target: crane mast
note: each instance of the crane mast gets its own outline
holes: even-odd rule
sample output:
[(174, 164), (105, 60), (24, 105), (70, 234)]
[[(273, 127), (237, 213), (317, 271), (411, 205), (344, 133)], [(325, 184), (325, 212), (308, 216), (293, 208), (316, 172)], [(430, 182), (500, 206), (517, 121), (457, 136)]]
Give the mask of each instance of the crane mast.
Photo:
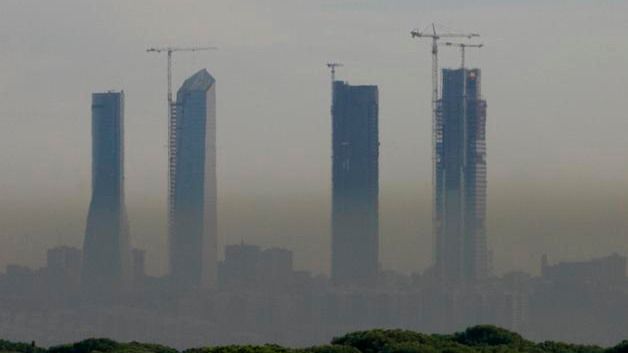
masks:
[(218, 48), (212, 47), (161, 47), (157, 48), (150, 48), (145, 51), (152, 53), (167, 53), (167, 96), (168, 118), (168, 220), (169, 232), (173, 230), (174, 204), (174, 195), (176, 175), (176, 139), (177, 141), (176, 128), (177, 123), (176, 114), (176, 105), (173, 100), (172, 87), (172, 56), (174, 52), (192, 52), (212, 50)]
[(432, 57), (432, 107), (434, 118), (437, 113), (438, 93), (439, 89), (438, 74), (438, 41), (442, 38), (465, 38), (470, 39), (474, 37), (479, 37), (479, 33), (438, 33), (435, 24), (431, 24), (431, 32), (416, 30), (411, 31), (411, 37), (420, 39), (425, 38), (430, 38), (432, 41), (432, 47), (431, 51)]

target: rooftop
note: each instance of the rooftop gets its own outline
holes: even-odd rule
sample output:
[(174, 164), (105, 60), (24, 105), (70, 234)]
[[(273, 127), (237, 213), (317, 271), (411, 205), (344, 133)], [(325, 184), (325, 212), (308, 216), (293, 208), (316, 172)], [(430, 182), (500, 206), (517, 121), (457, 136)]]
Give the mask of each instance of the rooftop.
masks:
[(209, 73), (206, 69), (201, 69), (193, 75), (184, 81), (183, 85), (181, 86), (180, 90), (193, 91), (205, 91), (209, 89), (215, 82), (215, 80)]

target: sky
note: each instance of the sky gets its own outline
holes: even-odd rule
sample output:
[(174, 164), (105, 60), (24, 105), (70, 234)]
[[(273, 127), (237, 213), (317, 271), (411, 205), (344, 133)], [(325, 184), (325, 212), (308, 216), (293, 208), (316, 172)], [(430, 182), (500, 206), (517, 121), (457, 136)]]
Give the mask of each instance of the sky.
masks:
[[(506, 1), (344, 0), (69, 1), (0, 0), (0, 269), (9, 262), (40, 267), (47, 248), (65, 244), (81, 247), (90, 195), (90, 93), (124, 89), (126, 96), (126, 195), (134, 246), (148, 250), (149, 272), (159, 274), (165, 270), (166, 156), (166, 59), (145, 49), (155, 46), (217, 46), (218, 51), (174, 54), (174, 86), (205, 66), (217, 80), (217, 133), (220, 246), (242, 241), (268, 246), (285, 246), (295, 251), (297, 267), (323, 273), (329, 270), (329, 238), (331, 142), (329, 61), (343, 62), (337, 78), (357, 84), (377, 84), (380, 92), (380, 137), (381, 257), (383, 267), (406, 272), (421, 271), (432, 262), (431, 187), (430, 42), (410, 39), (410, 31), (434, 22), (457, 31), (480, 32), (484, 49), (468, 51), (467, 64), (483, 69), (482, 90), (488, 105), (488, 234), (497, 273), (515, 270), (537, 272), (542, 254), (547, 253), (551, 261), (584, 259), (616, 252), (628, 256), (628, 148), (626, 107), (628, 2), (605, 0)], [(442, 48), (441, 63), (446, 67), (458, 66), (459, 56), (453, 48)]]

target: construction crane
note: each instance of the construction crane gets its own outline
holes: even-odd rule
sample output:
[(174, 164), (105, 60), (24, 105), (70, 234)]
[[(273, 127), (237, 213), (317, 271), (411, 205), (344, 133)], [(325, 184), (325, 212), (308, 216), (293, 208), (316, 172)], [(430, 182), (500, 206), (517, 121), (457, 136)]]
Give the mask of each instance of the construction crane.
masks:
[(331, 75), (332, 85), (335, 80), (335, 78), (336, 68), (344, 66), (342, 63), (332, 62), (331, 63), (327, 63), (327, 67), (330, 68), (331, 71)]
[[(463, 92), (462, 96), (463, 102), (462, 106), (463, 116), (466, 120), (467, 112), (467, 98), (468, 100), (467, 91), (467, 74), (465, 70), (465, 62), (466, 48), (481, 48), (485, 45), (481, 43), (477, 44), (473, 44), (454, 42), (445, 42), (444, 44), (445, 46), (456, 47), (460, 48), (461, 58), (461, 67), (463, 78), (462, 92)], [(465, 161), (466, 159), (466, 153), (467, 153), (465, 148)]]
[(158, 48), (150, 48), (146, 50), (147, 52), (162, 53), (166, 52), (167, 56), (167, 96), (169, 111), (170, 113), (170, 107), (173, 103), (172, 94), (172, 54), (175, 52), (194, 52), (199, 51), (214, 50), (218, 48), (214, 47), (189, 47), (185, 48), (177, 47), (160, 47)]
[(330, 62), (326, 64), (328, 65), (326, 66), (330, 69), (331, 75), (331, 113), (333, 118), (334, 103), (335, 99), (334, 88), (334, 83), (336, 78), (335, 73), (336, 75), (336, 68), (344, 66), (342, 63), (334, 62)]
[(455, 43), (456, 42), (444, 42), (445, 46), (451, 46), (460, 48), (461, 54), (461, 68), (464, 69), (465, 67), (465, 60), (466, 48), (481, 48), (485, 45), (481, 43), (479, 44)]
[(438, 74), (439, 67), (438, 62), (438, 41), (442, 38), (465, 38), (469, 39), (481, 36), (477, 33), (457, 33), (449, 32), (441, 33), (436, 31), (436, 26), (433, 22), (431, 25), (431, 31), (423, 30), (411, 30), (411, 37), (420, 39), (427, 38), (432, 38), (432, 122), (432, 144), (434, 148), (433, 153), (433, 162), (436, 163), (436, 151), (437, 135), (440, 130), (440, 122), (438, 118), (439, 83)]
[(167, 93), (168, 115), (168, 222), (171, 231), (173, 224), (174, 200), (174, 192), (176, 172), (176, 106), (173, 101), (172, 92), (172, 54), (175, 52), (192, 52), (212, 50), (217, 49), (216, 47), (158, 47), (145, 50), (150, 53), (167, 53)]
[(330, 68), (331, 76), (331, 90), (332, 98), (331, 96), (332, 102), (332, 109), (333, 111), (334, 91), (334, 83), (336, 78), (335, 73), (336, 75), (336, 68), (344, 66), (342, 63), (334, 62), (329, 62), (331, 63), (327, 63), (327, 67)]
[[(438, 41), (442, 38), (465, 38), (469, 39), (480, 36), (476, 33), (454, 33), (450, 32), (444, 33), (437, 32), (436, 26), (433, 22), (431, 25), (431, 31), (427, 30), (416, 30), (411, 31), (411, 37), (419, 39), (428, 38), (432, 38), (432, 130), (432, 161), (433, 165), (432, 172), (432, 178), (433, 188), (437, 187), (437, 166), (441, 161), (438, 160), (439, 151), (442, 147), (443, 139), (442, 122), (440, 118), (439, 107), (439, 82), (438, 46)], [(432, 217), (437, 224), (441, 222), (438, 220), (436, 211), (438, 200), (436, 191), (433, 196), (433, 213)]]
[(437, 107), (439, 82), (438, 81), (438, 41), (442, 38), (465, 38), (470, 39), (474, 37), (479, 37), (479, 33), (437, 33), (435, 24), (430, 25), (432, 30), (431, 32), (415, 30), (411, 31), (411, 37), (420, 39), (425, 38), (432, 38), (432, 107), (434, 116), (436, 115)]

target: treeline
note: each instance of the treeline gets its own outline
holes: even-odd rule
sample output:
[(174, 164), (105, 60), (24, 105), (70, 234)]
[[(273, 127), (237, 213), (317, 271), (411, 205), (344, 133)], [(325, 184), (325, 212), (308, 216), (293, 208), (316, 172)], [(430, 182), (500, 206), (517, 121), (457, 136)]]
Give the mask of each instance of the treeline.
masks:
[(90, 353), (94, 352), (109, 353), (512, 353), (628, 353), (628, 341), (624, 341), (613, 347), (606, 348), (590, 345), (580, 345), (548, 341), (540, 343), (532, 342), (513, 332), (489, 325), (482, 325), (469, 328), (465, 331), (447, 335), (434, 334), (430, 335), (404, 330), (387, 330), (377, 329), (352, 333), (332, 339), (331, 344), (307, 348), (294, 349), (275, 345), (236, 345), (187, 349), (181, 352), (172, 348), (159, 345), (134, 342), (128, 343), (119, 343), (109, 339), (89, 339), (76, 343), (44, 348), (38, 347), (34, 344), (18, 343), (0, 340), (0, 352), (39, 353)]

